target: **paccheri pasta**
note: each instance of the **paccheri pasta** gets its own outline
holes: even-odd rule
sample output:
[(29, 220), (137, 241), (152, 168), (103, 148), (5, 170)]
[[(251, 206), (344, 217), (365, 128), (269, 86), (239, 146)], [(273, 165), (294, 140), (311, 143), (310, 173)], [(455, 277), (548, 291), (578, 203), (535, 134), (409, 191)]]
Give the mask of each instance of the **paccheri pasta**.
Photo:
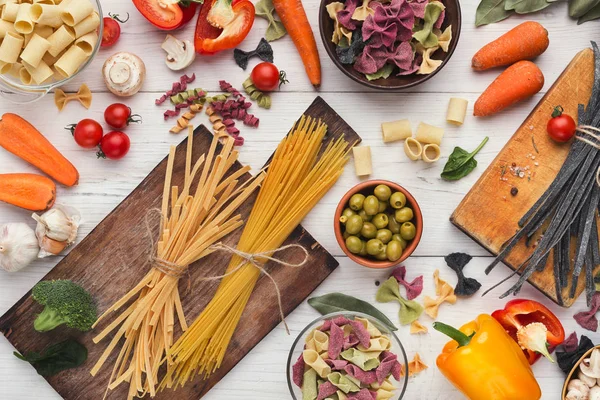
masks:
[(427, 144), (434, 144), (441, 145), (442, 140), (444, 133), (444, 129), (431, 125), (422, 122), (418, 125), (416, 133), (415, 139), (422, 143)]
[(354, 147), (353, 151), (355, 170), (356, 176), (364, 176), (372, 174), (372, 165), (371, 150), (370, 146), (361, 146), (359, 147)]
[(384, 143), (388, 143), (396, 141), (405, 139), (412, 136), (412, 130), (410, 122), (407, 118), (402, 120), (400, 120), (389, 122), (385, 122), (381, 124), (383, 139)]
[(0, 0), (0, 56), (0, 73), (17, 77), (24, 84), (43, 84), (56, 80), (61, 80), (74, 75), (93, 53), (98, 41), (98, 34), (97, 30), (100, 25), (100, 17), (90, 0), (71, 0), (67, 1), (51, 0)]
[(463, 125), (466, 114), (468, 104), (468, 100), (461, 98), (456, 98), (452, 97), (449, 101), (447, 112), (446, 120), (450, 123), (457, 125)]

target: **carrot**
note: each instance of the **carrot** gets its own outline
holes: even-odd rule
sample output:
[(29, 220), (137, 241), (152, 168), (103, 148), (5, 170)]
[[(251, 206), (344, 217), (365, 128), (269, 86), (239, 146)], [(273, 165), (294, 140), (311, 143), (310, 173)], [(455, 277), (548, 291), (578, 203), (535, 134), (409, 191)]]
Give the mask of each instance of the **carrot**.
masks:
[(56, 188), (55, 184), (51, 179), (35, 174), (0, 174), (0, 201), (8, 203), (32, 211), (44, 211), (52, 207), (55, 201), (56, 195)]
[(495, 40), (486, 45), (475, 54), (472, 60), (472, 69), (480, 71), (500, 66), (509, 65), (522, 60), (530, 60), (542, 54), (548, 48), (549, 44), (548, 32), (541, 24), (531, 21), (527, 21), (517, 26)]
[(78, 171), (39, 131), (28, 122), (16, 114), (5, 113), (0, 121), (0, 146), (38, 168), (57, 181), (67, 186), (72, 186), (78, 183), (79, 175)]
[(321, 85), (321, 66), (316, 41), (301, 0), (273, 0), (274, 7), (280, 19), (293, 41), (302, 59), (305, 69), (310, 81), (316, 89)]
[(515, 103), (528, 98), (532, 96), (541, 90), (544, 84), (544, 77), (542, 71), (533, 63), (529, 61), (519, 61), (508, 68), (497, 77), (482, 94), (475, 103), (474, 108), (474, 116), (487, 116), (498, 112)]

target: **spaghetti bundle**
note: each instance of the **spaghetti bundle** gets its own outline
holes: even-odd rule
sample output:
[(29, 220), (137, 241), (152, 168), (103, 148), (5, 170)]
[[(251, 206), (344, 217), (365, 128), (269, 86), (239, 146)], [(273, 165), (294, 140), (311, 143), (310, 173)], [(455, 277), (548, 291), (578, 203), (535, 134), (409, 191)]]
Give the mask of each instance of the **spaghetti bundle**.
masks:
[[(279, 145), (268, 167), (267, 174), (237, 247), (237, 251), (249, 254), (262, 254), (272, 252), (280, 247), (301, 221), (338, 179), (348, 158), (349, 145), (342, 137), (329, 143), (319, 157), (327, 126), (308, 117), (303, 117)], [(234, 253), (227, 270), (230, 274), (223, 279), (214, 297), (201, 314), (185, 333), (171, 348), (168, 354), (167, 377), (161, 383), (161, 389), (182, 386), (197, 373), (207, 376), (220, 367), (231, 339), (262, 270), (239, 255)]]
[[(215, 135), (207, 153), (200, 156), (192, 167), (193, 129), (190, 125), (186, 158), (184, 187), (180, 193), (178, 186), (171, 186), (175, 157), (175, 146), (171, 147), (167, 165), (161, 211), (161, 222), (158, 241), (153, 247), (151, 259), (152, 268), (140, 282), (102, 315), (94, 326), (131, 302), (129, 306), (92, 340), (97, 344), (113, 331), (114, 336), (91, 371), (91, 375), (96, 375), (113, 351), (124, 339), (109, 381), (108, 389), (112, 390), (123, 382), (129, 382), (128, 398), (141, 397), (147, 393), (154, 397), (158, 380), (159, 368), (173, 343), (173, 334), (176, 317), (183, 331), (188, 328), (183, 311), (178, 288), (179, 278), (186, 272), (189, 265), (213, 252), (212, 245), (242, 225), (241, 216), (233, 214), (261, 183), (264, 173), (242, 184), (238, 181), (250, 168), (245, 166), (234, 172), (230, 171), (237, 159), (239, 153), (233, 150), (234, 140), (226, 135)], [(217, 153), (217, 146), (220, 140), (224, 140), (222, 148)]]

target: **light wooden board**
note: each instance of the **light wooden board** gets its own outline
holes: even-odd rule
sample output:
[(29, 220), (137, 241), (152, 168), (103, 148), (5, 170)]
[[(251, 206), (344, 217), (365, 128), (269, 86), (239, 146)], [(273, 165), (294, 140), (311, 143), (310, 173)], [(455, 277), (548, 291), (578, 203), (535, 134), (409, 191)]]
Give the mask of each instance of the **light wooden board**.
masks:
[[(505, 242), (513, 236), (518, 227), (518, 221), (523, 215), (541, 196), (555, 178), (569, 151), (571, 144), (559, 144), (550, 139), (546, 131), (546, 125), (555, 106), (561, 105), (567, 113), (576, 119), (578, 104), (586, 105), (590, 98), (594, 77), (594, 55), (591, 49), (585, 49), (576, 56), (490, 165), (451, 216), (451, 222), (493, 254), (498, 254)], [(533, 274), (528, 281), (554, 301), (568, 307), (573, 304), (574, 300), (568, 296), (570, 286), (563, 289), (561, 297), (557, 296), (551, 256), (544, 270)], [(505, 263), (512, 269), (518, 268), (534, 250), (534, 245), (528, 246), (523, 239), (505, 259)], [(583, 293), (585, 282), (585, 274), (581, 274), (577, 283), (576, 297)], [(514, 167), (526, 169), (522, 178), (511, 171)], [(513, 187), (519, 191), (514, 197), (511, 193)]]

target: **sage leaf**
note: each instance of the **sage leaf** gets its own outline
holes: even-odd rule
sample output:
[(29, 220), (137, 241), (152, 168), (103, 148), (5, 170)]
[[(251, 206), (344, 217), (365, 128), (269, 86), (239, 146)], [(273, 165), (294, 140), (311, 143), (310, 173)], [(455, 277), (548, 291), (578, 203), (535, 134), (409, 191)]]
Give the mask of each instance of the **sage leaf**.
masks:
[(354, 297), (337, 292), (323, 295), (324, 296), (310, 298), (307, 303), (323, 315), (329, 314), (335, 312), (346, 312), (344, 311), (360, 312), (371, 316), (377, 319), (386, 325), (391, 331), (397, 331), (398, 329), (383, 313), (369, 303)]
[(600, 4), (598, 4), (584, 15), (580, 18), (579, 18), (577, 23), (578, 25), (600, 18)]
[(83, 364), (87, 358), (88, 352), (85, 346), (73, 339), (68, 339), (64, 341), (47, 347), (42, 353), (32, 352), (27, 352), (23, 356), (14, 351), (14, 355), (21, 360), (29, 362), (36, 370), (41, 375), (45, 377), (53, 376), (62, 371), (68, 369), (75, 368)]
[(450, 156), (441, 174), (441, 177), (446, 180), (458, 180), (466, 176), (476, 168), (477, 162), (474, 157), (483, 147), (489, 139), (487, 136), (478, 147), (474, 151), (470, 153), (460, 147), (456, 147)]
[(597, 6), (600, 2), (600, 0), (570, 0), (568, 8), (570, 16), (574, 18), (581, 18), (592, 9)]
[(505, 7), (506, 10), (514, 10), (518, 14), (526, 14), (534, 12), (539, 11), (549, 6), (551, 4), (546, 0), (506, 0)]
[(505, 0), (482, 0), (479, 4), (477, 8), (476, 15), (476, 21), (475, 23), (477, 27), (501, 21), (509, 17), (513, 12), (505, 9)]

